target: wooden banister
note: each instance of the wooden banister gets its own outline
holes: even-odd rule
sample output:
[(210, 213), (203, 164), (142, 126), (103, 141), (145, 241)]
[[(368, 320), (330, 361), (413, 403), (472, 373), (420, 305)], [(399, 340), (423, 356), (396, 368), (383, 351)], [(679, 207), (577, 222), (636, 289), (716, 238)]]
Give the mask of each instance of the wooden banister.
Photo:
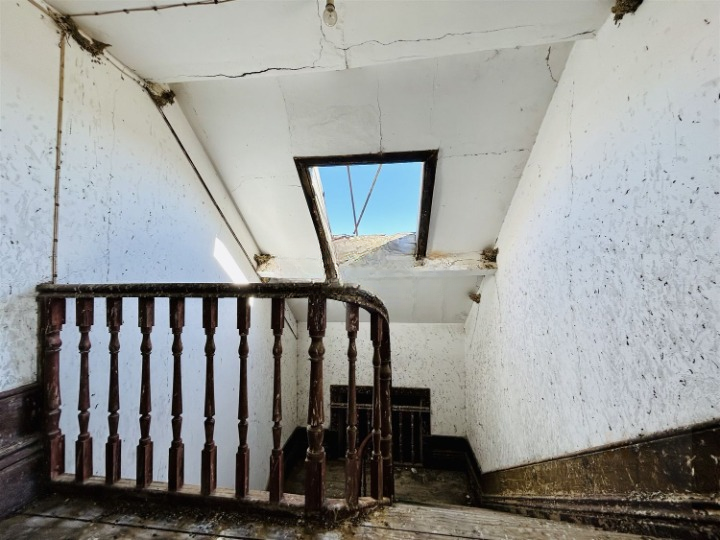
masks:
[[(199, 496), (225, 500), (225, 491), (218, 493), (218, 450), (215, 440), (215, 360), (216, 352), (215, 334), (220, 322), (219, 299), (228, 298), (237, 300), (237, 326), (239, 335), (238, 440), (235, 476), (235, 501), (247, 505), (259, 504), (285, 512), (301, 503), (305, 514), (348, 515), (370, 506), (390, 503), (393, 497), (390, 408), (391, 369), (389, 327), (386, 308), (378, 298), (356, 287), (325, 283), (237, 284), (92, 284), (66, 285), (44, 284), (37, 287), (43, 327), (46, 446), (49, 478), (59, 485), (64, 484), (64, 440), (59, 421), (61, 413), (60, 381), (62, 333), (67, 299), (74, 300), (79, 334), (80, 368), (78, 398), (78, 432), (73, 482), (77, 489), (108, 489), (122, 492), (129, 484), (121, 479), (120, 394), (120, 335), (124, 297), (137, 299), (140, 352), (139, 439), (137, 444), (135, 486), (149, 494), (161, 491), (169, 497)], [(286, 298), (307, 298), (310, 372), (307, 424), (306, 482), (304, 495), (284, 494), (282, 440), (282, 345)], [(344, 500), (325, 499), (326, 454), (323, 445), (324, 411), (323, 381), (324, 347), (328, 300), (343, 302), (346, 306), (347, 354), (349, 399), (345, 494)], [(250, 451), (248, 443), (249, 385), (258, 383), (248, 379), (251, 298), (271, 299), (272, 362), (272, 447), (269, 451), (270, 467), (267, 492), (250, 492)], [(202, 298), (202, 324), (205, 336), (204, 443), (200, 457), (200, 486), (185, 486), (185, 459), (183, 437), (183, 335), (186, 319), (186, 298)], [(153, 346), (151, 334), (164, 331), (172, 336), (171, 438), (168, 456), (167, 486), (153, 481), (153, 441), (151, 437), (151, 374)], [(108, 435), (105, 445), (105, 475), (98, 484), (93, 476), (92, 437), (89, 427), (91, 405), (90, 370), (99, 363), (90, 357), (95, 298), (105, 298), (109, 358)], [(359, 330), (360, 308), (370, 312), (373, 349), (374, 394), (371, 436), (358, 447), (358, 419), (356, 389), (357, 334)], [(362, 451), (372, 439), (372, 500), (360, 497)], [(169, 298), (168, 328), (155, 328), (155, 299)]]

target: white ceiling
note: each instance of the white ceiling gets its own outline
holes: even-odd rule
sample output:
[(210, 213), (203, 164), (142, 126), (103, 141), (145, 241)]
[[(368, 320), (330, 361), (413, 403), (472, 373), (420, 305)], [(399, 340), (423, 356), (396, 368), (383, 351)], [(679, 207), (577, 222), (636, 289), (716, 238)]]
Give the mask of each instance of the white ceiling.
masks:
[[(427, 254), (438, 256), (479, 251), (493, 245), (574, 40), (591, 38), (610, 14), (611, 0), (380, 1), (336, 0), (339, 22), (333, 29), (321, 24), (323, 3), (316, 0), (272, 1), (237, 1), (137, 12), (74, 17), (77, 24), (95, 38), (111, 44), (110, 53), (148, 80), (170, 83), (188, 120), (219, 173), (261, 250), (288, 262), (286, 278), (324, 278), (320, 251), (294, 163), (293, 157), (440, 149)], [(445, 276), (380, 279), (369, 277), (359, 284), (376, 292), (387, 303), (392, 321), (462, 322), (471, 305), (467, 295), (479, 283), (479, 275), (458, 275), (449, 270)], [(76, 14), (177, 3), (146, 0), (50, 0), (63, 13)]]

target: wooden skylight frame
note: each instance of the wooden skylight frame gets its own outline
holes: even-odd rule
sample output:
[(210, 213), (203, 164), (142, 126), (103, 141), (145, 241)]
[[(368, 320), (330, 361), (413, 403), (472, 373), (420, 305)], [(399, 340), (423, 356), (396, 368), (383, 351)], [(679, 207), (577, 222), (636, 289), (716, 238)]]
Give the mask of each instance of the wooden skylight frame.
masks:
[(419, 162), (423, 163), (423, 172), (421, 182), (420, 209), (418, 217), (417, 240), (415, 258), (420, 260), (426, 257), (438, 154), (438, 149), (432, 150), (334, 156), (299, 157), (294, 159), (308, 207), (320, 245), (327, 279), (331, 281), (337, 281), (337, 264), (334, 258), (327, 220), (318, 201), (318, 195), (313, 185), (311, 170), (313, 167), (359, 165), (372, 165), (398, 163)]

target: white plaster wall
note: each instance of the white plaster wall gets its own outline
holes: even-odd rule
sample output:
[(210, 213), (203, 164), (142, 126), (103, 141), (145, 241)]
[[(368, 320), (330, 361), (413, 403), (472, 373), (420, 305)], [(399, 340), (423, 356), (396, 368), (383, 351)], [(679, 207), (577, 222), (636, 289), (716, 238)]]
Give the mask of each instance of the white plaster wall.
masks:
[[(390, 323), (393, 386), (429, 388), (431, 392), (431, 432), (438, 435), (466, 436), (465, 414), (465, 371), (463, 359), (463, 326), (459, 324), (434, 324)], [(328, 323), (325, 337), (323, 342), (326, 350), (324, 364), (325, 428), (330, 426), (330, 385), (347, 385), (347, 353), (348, 341), (345, 323)], [(298, 413), (301, 424), (305, 425), (307, 415), (310, 366), (308, 351), (310, 340), (306, 325), (301, 325), (298, 338)], [(361, 324), (357, 340), (358, 357), (356, 364), (357, 385), (372, 386), (372, 347), (369, 324)]]
[(608, 21), (596, 39), (575, 44), (502, 228), (497, 275), (483, 281), (481, 304), (473, 308), (466, 323), (468, 436), (484, 471), (500, 469), (720, 417), (720, 291), (717, 284), (720, 238), (720, 77), (720, 9), (717, 2), (645, 2), (634, 16), (626, 16), (619, 27)]
[[(62, 157), (59, 212), (58, 281), (62, 283), (163, 282), (227, 282), (231, 280), (214, 255), (216, 243), (221, 241), (238, 264), (247, 264), (242, 253), (151, 100), (137, 84), (103, 59), (93, 59), (70, 41), (66, 51)], [(250, 406), (251, 488), (265, 487), (271, 446), (272, 348), (269, 301), (254, 301), (249, 368)], [(238, 339), (233, 301), (221, 301), (215, 371), (216, 416), (215, 439), (218, 445), (219, 485), (233, 487), (237, 433)], [(199, 484), (200, 452), (203, 444), (204, 340), (200, 300), (187, 300), (184, 340), (184, 413), (183, 436), (186, 446), (186, 482)], [(157, 300), (153, 337), (151, 435), (155, 443), (154, 472), (156, 481), (167, 479), (167, 458), (170, 439), (172, 362), (167, 300)], [(137, 325), (137, 302), (125, 301), (120, 358), (121, 409), (120, 432), (123, 442), (123, 477), (134, 477), (136, 447), (139, 436), (140, 335)], [(103, 302), (96, 301), (91, 357), (91, 431), (94, 438), (94, 474), (104, 474), (104, 445), (107, 435), (108, 342)], [(74, 442), (78, 432), (76, 409), (79, 365), (73, 302), (69, 302), (63, 341), (61, 388), (63, 403), (61, 425), (67, 439), (66, 470), (74, 471)], [(42, 253), (31, 258), (36, 266), (47, 264), (52, 238), (52, 211), (53, 175), (44, 174), (36, 191), (50, 192), (50, 204), (39, 198), (40, 214), (46, 214), (40, 226), (19, 211), (9, 216), (10, 226), (49, 249), (39, 265), (37, 261)], [(47, 100), (48, 115), (57, 108), (57, 68), (50, 79), (30, 80), (36, 73), (32, 62), (27, 58), (17, 69), (25, 78), (23, 90), (31, 104), (19, 104), (21, 113)], [(297, 423), (295, 407), (296, 339), (288, 328), (285, 337), (284, 384), (286, 425), (293, 427)], [(25, 20), (14, 16), (10, 21), (19, 39), (41, 33), (40, 12), (24, 3)], [(28, 152), (22, 149), (33, 142), (24, 131), (17, 150), (6, 157), (10, 166), (24, 171)], [(38, 278), (13, 265), (11, 278), (26, 281), (30, 299), (35, 283), (47, 280), (47, 273)], [(34, 363), (35, 343), (34, 327), (26, 339), (13, 341), (10, 352), (27, 351)], [(7, 191), (19, 201), (36, 196), (17, 181)], [(54, 115), (50, 133), (44, 135), (46, 145), (54, 144)], [(57, 38), (46, 45), (57, 56)], [(7, 44), (14, 52), (22, 48), (17, 41)], [(288, 309), (286, 315), (294, 328), (295, 321)], [(6, 37), (3, 25), (3, 53)]]
[(53, 25), (37, 16), (37, 12), (26, 3), (0, 2), (0, 61), (3, 67), (0, 82), (0, 392), (34, 382), (37, 374), (36, 347), (37, 318), (34, 291), (35, 284), (51, 280), (53, 184), (54, 180), (59, 58), (59, 36)]

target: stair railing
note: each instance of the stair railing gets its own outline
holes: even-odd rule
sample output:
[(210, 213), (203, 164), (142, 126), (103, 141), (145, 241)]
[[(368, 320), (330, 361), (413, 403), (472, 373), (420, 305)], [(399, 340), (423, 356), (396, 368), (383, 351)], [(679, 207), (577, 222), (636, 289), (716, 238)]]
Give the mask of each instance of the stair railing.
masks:
[[(49, 479), (56, 489), (110, 491), (114, 493), (153, 494), (161, 498), (224, 501), (226, 506), (259, 506), (266, 510), (302, 511), (306, 514), (331, 514), (336, 517), (392, 502), (394, 495), (390, 390), (392, 382), (389, 327), (387, 311), (379, 298), (356, 287), (323, 283), (239, 284), (135, 284), (69, 285), (43, 284), (37, 287), (41, 324), (45, 410), (45, 436)], [(304, 495), (284, 493), (283, 479), (281, 367), (285, 301), (292, 298), (307, 298), (310, 372), (307, 423), (306, 481)], [(324, 402), (323, 389), (324, 338), (327, 318), (327, 299), (346, 303), (349, 410), (345, 500), (325, 498)], [(268, 491), (249, 491), (250, 452), (247, 438), (250, 407), (248, 396), (248, 370), (251, 298), (271, 300), (271, 329), (274, 335), (273, 360), (272, 441)], [(234, 493), (217, 487), (217, 446), (214, 439), (215, 409), (215, 333), (218, 326), (218, 299), (236, 299), (239, 340), (238, 443)], [(202, 298), (202, 325), (205, 336), (205, 390), (203, 407), (205, 440), (200, 457), (201, 464), (200, 487), (184, 485), (185, 448), (182, 439), (182, 361), (186, 298)], [(173, 375), (171, 413), (172, 439), (168, 451), (168, 484), (153, 482), (154, 443), (151, 432), (151, 400), (152, 335), (156, 334), (155, 298), (169, 298), (168, 331), (172, 336)], [(138, 396), (121, 395), (118, 379), (118, 370), (123, 304), (124, 298), (137, 298), (141, 369), (139, 408), (140, 437), (137, 444), (135, 483), (121, 478), (121, 435), (118, 431), (120, 403), (136, 405)], [(109, 343), (108, 437), (105, 446), (105, 477), (93, 477), (93, 438), (89, 431), (91, 331), (95, 322), (95, 306), (103, 300)], [(357, 446), (356, 363), (357, 351), (355, 342), (360, 325), (359, 308), (369, 311), (373, 358), (373, 390), (371, 481), (370, 498), (359, 496), (361, 470)], [(65, 475), (65, 437), (60, 428), (61, 402), (60, 383), (62, 332), (68, 300), (74, 300), (78, 330), (80, 362), (78, 406), (79, 433), (75, 446), (75, 475)]]

